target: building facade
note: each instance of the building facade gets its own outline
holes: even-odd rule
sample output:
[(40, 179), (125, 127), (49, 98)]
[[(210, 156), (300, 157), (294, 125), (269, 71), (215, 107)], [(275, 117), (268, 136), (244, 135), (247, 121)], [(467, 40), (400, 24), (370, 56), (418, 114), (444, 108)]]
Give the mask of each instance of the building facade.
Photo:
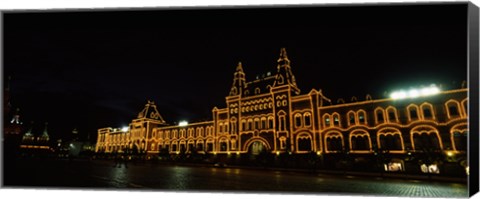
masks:
[(166, 148), (170, 153), (189, 152), (193, 150), (203, 153), (226, 154), (234, 153), (239, 154), (257, 154), (263, 151), (276, 154), (288, 153), (295, 154), (315, 153), (327, 157), (345, 153), (359, 156), (372, 156), (384, 153), (403, 156), (432, 150), (437, 153), (460, 154), (466, 153), (468, 128), (467, 87), (453, 90), (441, 91), (437, 94), (399, 100), (391, 98), (375, 99), (368, 95), (362, 101), (354, 97), (348, 102), (341, 100), (334, 102), (322, 94), (321, 90), (312, 89), (303, 95), (297, 86), (295, 77), (285, 49), (281, 49), (276, 72), (251, 81), (246, 81), (246, 76), (241, 63), (236, 67), (231, 88), (226, 100), (226, 107), (212, 109), (212, 120), (203, 122), (189, 124), (185, 126), (167, 125), (161, 116), (153, 102), (148, 102), (138, 116), (130, 124), (128, 129), (103, 128), (98, 130), (96, 151), (109, 153), (129, 149), (137, 149), (153, 155)]

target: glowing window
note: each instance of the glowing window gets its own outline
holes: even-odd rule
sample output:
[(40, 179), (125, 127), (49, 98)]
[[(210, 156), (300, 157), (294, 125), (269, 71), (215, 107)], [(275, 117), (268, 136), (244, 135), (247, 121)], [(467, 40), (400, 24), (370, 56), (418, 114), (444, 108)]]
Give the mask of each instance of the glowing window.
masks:
[(339, 117), (336, 113), (333, 117), (334, 117), (334, 126), (339, 126), (340, 124)]
[(422, 172), (424, 173), (428, 173), (439, 174), (440, 172), (440, 171), (437, 165), (436, 164), (432, 164), (428, 166), (426, 164), (422, 164), (420, 167)]
[(330, 118), (326, 117), (328, 118), (325, 118), (325, 124), (326, 126), (330, 126)]
[(387, 164), (384, 164), (385, 170), (385, 171), (389, 171), (393, 172), (398, 171), (402, 171), (404, 170), (403, 167), (402, 163), (398, 162), (391, 162)]
[(359, 117), (358, 115), (359, 119), (359, 123), (362, 124), (366, 124), (365, 116), (365, 112), (360, 112), (358, 113)]

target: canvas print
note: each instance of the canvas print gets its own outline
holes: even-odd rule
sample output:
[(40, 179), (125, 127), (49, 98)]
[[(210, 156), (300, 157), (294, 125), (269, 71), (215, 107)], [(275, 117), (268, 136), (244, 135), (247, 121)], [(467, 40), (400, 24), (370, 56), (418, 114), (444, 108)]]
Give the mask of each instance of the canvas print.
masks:
[(469, 197), (469, 175), (478, 175), (478, 167), (469, 160), (470, 115), (471, 111), (468, 65), (468, 11), (470, 3), (432, 3), (428, 4), (367, 4), (345, 5), (208, 7), (170, 8), (16, 11), (3, 13), (3, 165), (3, 186), (9, 188), (59, 188), (63, 189), (148, 191), (280, 193), (331, 195), (359, 195), (415, 197)]

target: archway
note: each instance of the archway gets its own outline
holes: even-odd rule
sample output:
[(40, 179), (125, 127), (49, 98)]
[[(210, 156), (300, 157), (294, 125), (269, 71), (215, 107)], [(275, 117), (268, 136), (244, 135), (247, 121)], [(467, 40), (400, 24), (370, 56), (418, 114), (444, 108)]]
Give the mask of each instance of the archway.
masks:
[(259, 141), (256, 141), (252, 142), (248, 148), (249, 154), (254, 155), (259, 155), (261, 153), (265, 150), (266, 150), (266, 146), (263, 142)]

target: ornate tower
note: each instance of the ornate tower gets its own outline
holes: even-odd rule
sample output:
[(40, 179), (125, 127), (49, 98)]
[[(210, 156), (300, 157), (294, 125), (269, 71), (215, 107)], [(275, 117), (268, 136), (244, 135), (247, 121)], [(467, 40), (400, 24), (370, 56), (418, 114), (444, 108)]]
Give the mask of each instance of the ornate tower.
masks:
[(39, 138), (39, 143), (42, 144), (47, 144), (49, 140), (49, 137), (47, 129), (48, 123), (49, 122), (45, 122), (45, 126), (44, 130), (42, 134)]
[(233, 84), (230, 91), (229, 96), (241, 95), (243, 91), (243, 90), (246, 86), (245, 72), (244, 74), (243, 69), (241, 62), (239, 62), (237, 66), (236, 70), (234, 74), (234, 79)]
[(281, 48), (281, 50), (279, 58), (277, 61), (278, 65), (277, 66), (277, 75), (274, 83), (274, 87), (277, 87), (285, 85), (289, 85), (290, 87), (294, 92), (297, 96), (300, 92), (300, 91), (297, 86), (296, 82), (295, 77), (292, 72), (290, 64), (290, 60), (288, 58), (287, 53), (285, 48)]
[(294, 151), (294, 138), (292, 126), (291, 112), (291, 108), (290, 104), (292, 95), (296, 95), (300, 94), (300, 90), (298, 88), (296, 84), (295, 78), (292, 72), (289, 59), (285, 48), (281, 48), (279, 59), (277, 61), (277, 72), (273, 86), (271, 89), (271, 92), (274, 104), (275, 128), (275, 137), (277, 149), (285, 151)]

